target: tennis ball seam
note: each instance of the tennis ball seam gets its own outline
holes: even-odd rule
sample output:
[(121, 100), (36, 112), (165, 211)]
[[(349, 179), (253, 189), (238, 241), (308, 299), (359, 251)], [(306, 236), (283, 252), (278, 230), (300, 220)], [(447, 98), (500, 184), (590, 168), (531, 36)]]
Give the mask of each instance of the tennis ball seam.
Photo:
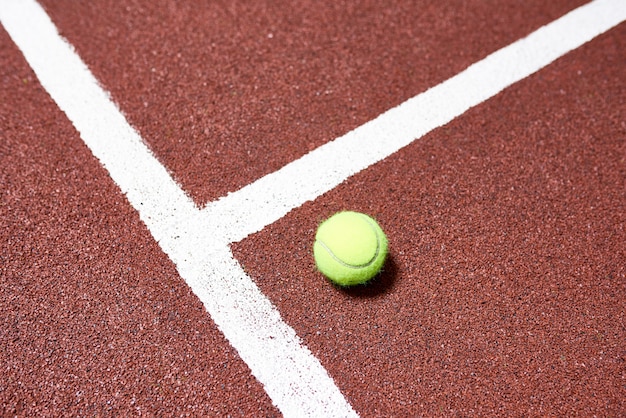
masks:
[(367, 263), (361, 264), (349, 264), (337, 257), (334, 253), (324, 242), (320, 240), (315, 241), (320, 244), (333, 259), (340, 264), (345, 267), (353, 269), (358, 269), (368, 267), (375, 263), (380, 253), (381, 240), (378, 233), (377, 229), (369, 218), (361, 215), (363, 219), (372, 229), (376, 238), (376, 247), (375, 252), (371, 259)]

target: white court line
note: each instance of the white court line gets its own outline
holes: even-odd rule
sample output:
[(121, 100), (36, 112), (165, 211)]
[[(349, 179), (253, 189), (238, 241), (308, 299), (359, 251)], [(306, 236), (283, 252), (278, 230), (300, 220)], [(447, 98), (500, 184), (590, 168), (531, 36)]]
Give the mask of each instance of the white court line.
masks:
[(509, 86), (523, 79), (626, 19), (626, 0), (598, 0), (576, 9), (518, 41), (493, 53), (450, 79), (414, 97), (343, 136), (316, 149), (297, 160), (241, 189), (207, 205), (204, 215), (208, 218), (222, 220), (215, 235), (221, 236), (224, 242), (237, 242), (281, 218), (290, 211), (334, 188), (349, 177), (390, 155), (436, 128), (446, 124), (472, 107), (492, 97)]
[(33, 69), (43, 86), (76, 127), (84, 141), (109, 172), (166, 253), (176, 265), (180, 274), (204, 304), (216, 324), (262, 384), (272, 400), (285, 416), (357, 416), (326, 371), (233, 258), (228, 246), (284, 216), (289, 211), (333, 188), (350, 176), (368, 167), (536, 71), (626, 19), (626, 8), (621, 0), (597, 0), (575, 10), (519, 41), (496, 52), (445, 82), (387, 112), (370, 122), (306, 155), (277, 171), (199, 210), (155, 158), (68, 43), (61, 38), (50, 19), (34, 0), (0, 0), (0, 20)]
[(176, 265), (179, 273), (203, 303), (213, 320), (262, 384), (277, 408), (286, 416), (348, 417), (357, 415), (318, 360), (303, 344), (293, 329), (282, 320), (280, 314), (233, 258), (227, 245), (213, 240), (211, 235), (212, 223), (222, 220), (200, 217), (201, 212), (183, 192), (152, 154), (69, 44), (63, 39), (43, 9), (33, 0), (0, 0), (0, 21), (23, 54), (43, 86), (80, 133), (81, 137), (119, 186), (165, 252)]

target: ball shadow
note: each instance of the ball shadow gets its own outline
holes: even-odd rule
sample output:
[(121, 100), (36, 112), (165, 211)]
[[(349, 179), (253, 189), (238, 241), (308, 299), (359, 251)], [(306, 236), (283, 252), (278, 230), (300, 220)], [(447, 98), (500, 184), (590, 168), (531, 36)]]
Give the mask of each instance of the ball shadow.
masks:
[(346, 294), (353, 297), (364, 298), (373, 298), (378, 297), (390, 292), (394, 287), (397, 277), (398, 269), (393, 256), (389, 254), (379, 274), (365, 284), (347, 287), (341, 287), (334, 285), (337, 289)]

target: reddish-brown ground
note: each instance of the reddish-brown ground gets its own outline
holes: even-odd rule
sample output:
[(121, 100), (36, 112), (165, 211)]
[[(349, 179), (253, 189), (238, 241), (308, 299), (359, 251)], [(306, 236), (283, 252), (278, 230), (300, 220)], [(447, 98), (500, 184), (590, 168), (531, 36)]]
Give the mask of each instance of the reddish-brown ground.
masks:
[[(329, 372), (360, 416), (626, 416), (626, 107), (625, 23), (503, 92), (231, 248), (237, 258)], [(200, 205), (233, 191), (359, 125), (583, 3), (565, 0), (494, 3), (477, 0), (452, 5), (433, 1), (381, 3), (296, 2), (287, 7), (270, 2), (215, 2), (205, 6), (171, 1), (80, 2), (44, 0), (44, 8), (178, 182)], [(0, 416), (131, 415), (276, 416), (278, 411), (150, 235), (136, 213), (35, 78), (4, 29), (0, 30)], [(347, 291), (335, 288), (316, 273), (310, 251), (317, 223), (341, 208), (374, 214), (388, 234), (391, 256), (382, 275), (372, 284)]]
[(174, 266), (161, 251), (135, 212), (81, 140), (70, 123), (44, 92), (4, 31), (0, 29), (0, 123), (2, 135), (0, 146), (0, 182), (2, 192), (0, 210), (0, 408), (0, 416), (108, 416), (190, 414), (197, 416), (270, 416), (278, 414), (260, 385), (214, 325), (200, 302), (177, 274)]
[[(365, 416), (570, 416), (619, 416), (626, 413), (626, 246), (626, 178), (625, 69), (618, 58), (626, 36), (626, 24), (596, 40), (355, 177), (315, 201), (305, 205), (259, 233), (234, 246), (236, 256), (325, 365), (355, 408)], [(342, 209), (355, 209), (375, 215), (388, 234), (392, 256), (384, 274), (370, 286), (344, 291), (331, 286), (315, 270), (311, 249), (316, 226), (322, 218)]]
[(216, 199), (275, 170), (312, 149), (351, 130), (401, 102), (450, 77), (494, 51), (505, 46), (585, 2), (580, 0), (500, 2), (497, 7), (485, 0), (465, 1), (453, 7), (437, 0), (384, 2), (296, 1), (286, 5), (273, 1), (239, 2), (213, 2), (200, 8), (196, 1), (176, 2), (169, 0), (126, 2), (103, 0), (77, 3), (71, 0), (42, 1), (57, 25), (113, 96), (133, 124), (187, 192), (202, 203)]

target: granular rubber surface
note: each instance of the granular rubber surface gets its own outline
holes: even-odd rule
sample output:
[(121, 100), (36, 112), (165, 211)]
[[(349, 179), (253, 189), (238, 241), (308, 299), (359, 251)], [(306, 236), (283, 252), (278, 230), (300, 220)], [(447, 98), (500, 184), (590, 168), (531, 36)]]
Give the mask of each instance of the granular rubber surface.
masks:
[[(359, 416), (626, 416), (626, 24), (622, 23), (543, 69), (293, 211), (261, 231), (231, 245), (234, 256), (327, 371)], [(199, 206), (239, 189), (456, 74), (468, 66), (581, 5), (585, 1), (467, 2), (406, 1), (382, 2), (204, 2), (153, 0), (73, 2), (42, 0), (44, 9), (156, 156)], [(0, 29), (0, 416), (280, 416), (280, 411), (224, 336), (109, 175), (90, 152), (71, 123), (45, 91), (4, 28)], [(377, 219), (389, 239), (390, 256), (381, 275), (370, 284), (345, 290), (333, 286), (316, 271), (311, 251), (317, 225), (334, 212), (347, 209), (368, 213)]]
[(187, 192), (203, 204), (235, 190), (303, 155), (308, 151), (351, 130), (392, 107), (463, 70), (467, 66), (558, 17), (585, 1), (553, 1), (499, 2), (497, 7), (485, 0), (474, 0), (453, 6), (435, 0), (380, 2), (297, 1), (285, 6), (272, 1), (248, 2), (214, 2), (199, 8), (195, 2), (176, 2), (169, 0), (126, 2), (100, 0), (85, 2), (43, 0), (43, 4), (62, 33), (72, 43), (98, 79), (106, 86), (132, 123)]
[(137, 215), (81, 140), (72, 126), (41, 88), (4, 31), (0, 29), (0, 122), (3, 130), (0, 148), (0, 182), (2, 189), (0, 244), (0, 416), (126, 416), (130, 415), (269, 416), (278, 414), (260, 385), (214, 325), (200, 302), (178, 275), (174, 266), (161, 251)]
[[(626, 294), (626, 168), (624, 67), (617, 60), (626, 35), (626, 25), (596, 40), (355, 177), (234, 247), (235, 255), (333, 375), (348, 399), (363, 416), (621, 416), (626, 410), (624, 323)], [(327, 215), (343, 209), (361, 210), (376, 217), (389, 237), (391, 257), (382, 275), (368, 286), (345, 291), (323, 281), (310, 254), (317, 224)]]

